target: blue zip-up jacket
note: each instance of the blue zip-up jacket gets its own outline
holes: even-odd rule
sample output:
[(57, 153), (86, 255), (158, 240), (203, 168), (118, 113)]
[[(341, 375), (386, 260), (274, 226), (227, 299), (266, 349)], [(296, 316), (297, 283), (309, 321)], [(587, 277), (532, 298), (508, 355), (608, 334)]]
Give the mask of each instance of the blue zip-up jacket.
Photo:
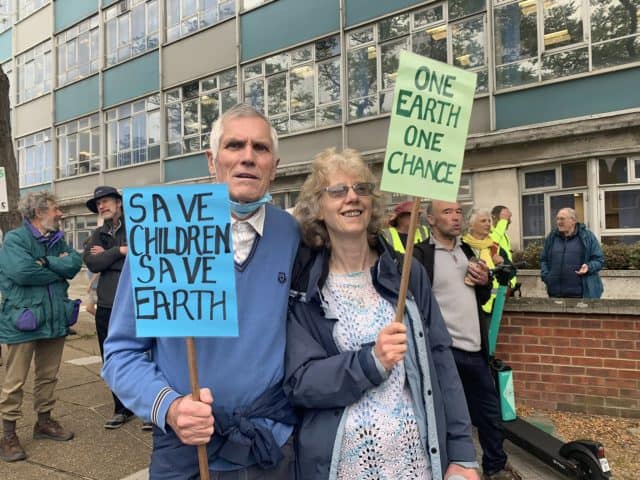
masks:
[[(583, 256), (581, 264), (587, 264), (589, 268), (588, 274), (581, 276), (583, 298), (600, 298), (603, 292), (603, 285), (598, 273), (604, 266), (604, 257), (598, 241), (593, 233), (587, 229), (584, 224), (576, 223), (576, 233), (583, 247)], [(556, 228), (546, 237), (541, 257), (541, 277), (552, 297), (554, 292), (562, 291), (562, 275), (575, 275), (576, 267), (564, 263), (564, 257), (553, 253), (553, 247), (555, 242), (566, 242), (564, 238)]]
[(14, 344), (66, 336), (70, 325), (77, 320), (80, 301), (68, 299), (68, 280), (73, 278), (81, 268), (82, 262), (80, 255), (65, 242), (62, 231), (52, 233), (46, 237), (41, 235), (26, 219), (24, 225), (6, 233), (4, 240), (4, 245), (0, 252), (0, 288), (3, 300), (0, 318), (0, 343)]
[[(302, 419), (296, 442), (297, 478), (308, 480), (335, 479), (345, 407), (358, 401), (367, 390), (381, 384), (385, 379), (377, 368), (372, 352), (373, 345), (363, 345), (360, 350), (340, 352), (334, 342), (332, 332), (337, 319), (326, 317), (321, 291), (328, 272), (328, 251), (313, 252), (301, 245), (294, 271), (287, 329), (286, 366), (284, 388), (296, 406), (301, 407)], [(450, 462), (474, 466), (476, 459), (471, 436), (471, 426), (464, 393), (450, 349), (451, 340), (440, 311), (435, 301), (424, 269), (414, 259), (410, 279), (410, 293), (407, 300), (405, 318), (409, 339), (405, 365), (416, 417), (424, 447), (431, 464), (434, 480), (441, 480)], [(380, 258), (371, 270), (374, 286), (381, 296), (396, 306), (400, 282), (398, 266), (384, 242), (378, 241)]]

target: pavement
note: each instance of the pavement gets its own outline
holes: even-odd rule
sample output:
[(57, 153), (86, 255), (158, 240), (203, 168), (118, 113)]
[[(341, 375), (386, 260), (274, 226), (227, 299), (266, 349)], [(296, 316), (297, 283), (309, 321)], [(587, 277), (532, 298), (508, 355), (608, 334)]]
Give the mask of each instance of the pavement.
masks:
[[(110, 418), (113, 406), (110, 392), (100, 377), (101, 362), (93, 317), (82, 310), (75, 328), (79, 334), (67, 337), (56, 391), (58, 399), (52, 415), (65, 427), (75, 432), (75, 438), (68, 442), (56, 442), (44, 440), (33, 440), (32, 431), (36, 418), (32, 408), (32, 392), (33, 378), (32, 373), (26, 383), (23, 410), (24, 418), (18, 422), (17, 432), (28, 456), (25, 461), (10, 463), (0, 462), (0, 480), (38, 480), (42, 479), (65, 480), (77, 479), (92, 480), (148, 480), (147, 469), (151, 448), (151, 432), (141, 430), (141, 421), (136, 418), (117, 430), (106, 430), (103, 426), (106, 419)], [(521, 472), (524, 480), (552, 480), (566, 478), (557, 474), (547, 466), (506, 441), (505, 448), (514, 467)], [(86, 275), (82, 273), (71, 283), (70, 298), (83, 298), (86, 287)], [(4, 369), (0, 367), (0, 383), (4, 378)]]

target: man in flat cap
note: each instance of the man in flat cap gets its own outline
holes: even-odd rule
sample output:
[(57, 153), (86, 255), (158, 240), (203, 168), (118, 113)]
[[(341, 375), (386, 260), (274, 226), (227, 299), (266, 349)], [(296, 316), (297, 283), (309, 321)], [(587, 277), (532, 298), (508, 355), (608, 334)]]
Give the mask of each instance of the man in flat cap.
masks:
[[(98, 301), (95, 315), (96, 327), (101, 355), (104, 362), (104, 353), (103, 346), (108, 333), (109, 321), (119, 279), (124, 262), (128, 251), (122, 206), (122, 197), (118, 190), (109, 186), (100, 186), (95, 189), (93, 197), (86, 204), (89, 210), (98, 214), (104, 221), (103, 225), (95, 229), (85, 246), (83, 259), (89, 270), (95, 273), (100, 273), (97, 290)], [(114, 401), (114, 416), (103, 425), (108, 429), (117, 429), (133, 417), (133, 413), (125, 407), (117, 396), (112, 393)]]

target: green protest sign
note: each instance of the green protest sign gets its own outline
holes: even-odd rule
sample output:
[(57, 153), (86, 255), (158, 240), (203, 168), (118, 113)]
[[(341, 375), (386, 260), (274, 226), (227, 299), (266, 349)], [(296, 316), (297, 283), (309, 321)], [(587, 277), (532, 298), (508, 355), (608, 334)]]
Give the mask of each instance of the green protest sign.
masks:
[(460, 178), (468, 129), (476, 83), (476, 74), (424, 57), (405, 51), (401, 51), (392, 108), (385, 161), (381, 182), (381, 190), (449, 201), (456, 199)]

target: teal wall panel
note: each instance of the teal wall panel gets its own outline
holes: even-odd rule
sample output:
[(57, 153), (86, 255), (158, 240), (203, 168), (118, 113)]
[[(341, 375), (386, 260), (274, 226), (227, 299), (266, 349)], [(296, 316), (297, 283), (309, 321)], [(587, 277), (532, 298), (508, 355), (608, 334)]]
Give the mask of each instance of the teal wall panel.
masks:
[(117, 2), (119, 0), (102, 0), (102, 6), (105, 7), (106, 7), (112, 4)]
[(334, 32), (339, 31), (339, 0), (279, 0), (241, 15), (241, 55), (243, 61), (317, 37)]
[(49, 183), (27, 187), (23, 187), (19, 189), (19, 194), (21, 198), (32, 192), (47, 191), (52, 191), (52, 185), (53, 184)]
[(55, 91), (54, 95), (55, 109), (55, 122), (58, 123), (93, 112), (99, 109), (99, 75), (94, 76)]
[(424, 3), (424, 0), (345, 0), (345, 23), (347, 27), (402, 9), (417, 4)]
[(159, 54), (158, 50), (104, 71), (104, 107), (109, 107), (114, 105), (139, 96), (159, 90), (160, 86), (159, 65)]
[(640, 107), (640, 68), (636, 68), (599, 75), (497, 95), (495, 100), (496, 104), (496, 127), (500, 129), (564, 119)]
[(10, 29), (0, 34), (0, 62), (4, 62), (12, 57), (12, 36), (14, 30)]
[(209, 176), (207, 156), (203, 153), (167, 160), (164, 163), (165, 182), (170, 182), (196, 178), (200, 178)]
[(84, 0), (80, 1), (76, 0), (56, 0), (54, 4), (54, 28), (56, 33), (61, 31), (71, 26), (94, 13), (97, 13), (99, 8), (99, 0)]

